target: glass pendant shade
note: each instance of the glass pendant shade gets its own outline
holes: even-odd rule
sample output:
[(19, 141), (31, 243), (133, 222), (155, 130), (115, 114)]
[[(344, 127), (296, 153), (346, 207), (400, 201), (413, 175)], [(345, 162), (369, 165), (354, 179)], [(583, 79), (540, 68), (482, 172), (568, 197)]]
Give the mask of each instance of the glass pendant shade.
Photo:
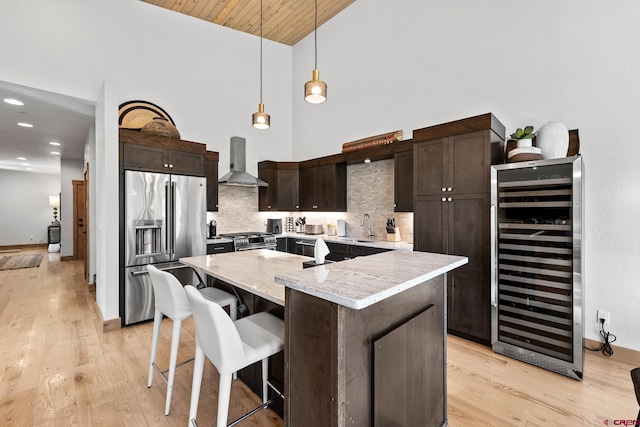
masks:
[(264, 112), (264, 104), (259, 102), (258, 107), (258, 112), (252, 114), (252, 126), (257, 129), (268, 129), (270, 126), (270, 115)]
[(305, 85), (305, 101), (313, 104), (317, 104), (322, 103), (326, 101), (327, 93), (327, 86), (325, 82), (319, 79), (319, 71), (315, 68), (312, 73), (312, 80), (308, 81)]

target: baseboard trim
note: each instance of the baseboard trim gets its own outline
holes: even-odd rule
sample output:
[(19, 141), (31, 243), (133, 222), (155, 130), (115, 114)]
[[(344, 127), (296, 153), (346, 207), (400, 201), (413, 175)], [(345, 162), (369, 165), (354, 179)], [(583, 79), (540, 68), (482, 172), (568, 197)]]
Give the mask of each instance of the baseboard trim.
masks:
[[(632, 364), (637, 365), (640, 358), (640, 351), (635, 350), (619, 346), (611, 345), (613, 352), (612, 358), (616, 359), (616, 360)], [(590, 349), (597, 349), (602, 346), (603, 342), (585, 338), (583, 340), (583, 346), (584, 346)], [(600, 352), (595, 352), (593, 353), (597, 353), (603, 357), (608, 357)]]
[(89, 282), (88, 287), (89, 292), (94, 293), (95, 293), (96, 289), (96, 287), (95, 283), (90, 283)]
[(115, 330), (121, 329), (121, 318), (119, 317), (111, 319), (105, 320), (101, 310), (97, 303), (95, 305), (95, 311), (101, 322), (103, 327), (103, 333), (109, 332)]
[(15, 250), (31, 248), (38, 248), (42, 247), (44, 248), (48, 247), (48, 244), (37, 243), (35, 244), (30, 244), (8, 245), (0, 245), (0, 251), (4, 251)]
[(74, 256), (61, 256), (60, 259), (62, 261), (71, 261), (75, 259)]

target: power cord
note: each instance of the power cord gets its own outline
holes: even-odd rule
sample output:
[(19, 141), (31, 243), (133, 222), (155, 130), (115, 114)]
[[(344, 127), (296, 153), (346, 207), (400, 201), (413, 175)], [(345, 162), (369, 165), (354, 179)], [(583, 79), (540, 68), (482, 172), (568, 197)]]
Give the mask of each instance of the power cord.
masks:
[(604, 330), (604, 319), (599, 319), (601, 328), (600, 330), (600, 334), (604, 341), (604, 342), (599, 348), (593, 349), (585, 346), (586, 349), (592, 351), (602, 351), (603, 355), (609, 357), (613, 355), (613, 350), (610, 344), (617, 340), (617, 337), (613, 334)]

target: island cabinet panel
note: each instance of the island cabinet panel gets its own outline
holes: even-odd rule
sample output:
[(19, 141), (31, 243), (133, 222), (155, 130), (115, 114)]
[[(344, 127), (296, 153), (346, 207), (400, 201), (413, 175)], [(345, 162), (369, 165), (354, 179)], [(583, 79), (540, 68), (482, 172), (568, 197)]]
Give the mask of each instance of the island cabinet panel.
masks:
[(405, 151), (407, 152), (396, 153), (394, 157), (394, 212), (413, 212), (413, 151)]
[[(424, 422), (406, 425), (441, 426), (446, 422), (445, 336), (444, 322), (446, 278), (442, 275), (360, 310), (355, 310), (287, 288), (285, 314), (285, 391), (288, 401), (284, 418), (286, 426), (325, 427), (392, 425), (384, 420), (382, 412), (374, 413), (374, 383), (375, 373), (373, 343), (381, 337), (426, 311), (429, 318), (419, 331), (425, 344), (411, 347), (412, 357), (425, 363), (410, 372), (423, 372), (425, 381), (406, 377), (390, 383), (387, 393), (397, 396), (420, 396), (408, 402), (410, 412), (418, 414)], [(387, 357), (400, 361), (406, 355), (407, 347), (398, 346), (387, 353)], [(421, 383), (421, 391), (415, 392), (415, 382)], [(419, 333), (409, 327), (403, 333)]]
[[(433, 425), (441, 419), (444, 402), (443, 396), (432, 389), (431, 384), (444, 383), (443, 370), (433, 370), (431, 365), (435, 359), (444, 364), (440, 356), (443, 352), (442, 346), (433, 344), (441, 342), (441, 331), (435, 325), (437, 321), (436, 312), (431, 305), (423, 312), (377, 339), (373, 343), (373, 427), (404, 426), (416, 426)], [(410, 384), (411, 388), (403, 387), (403, 384)]]
[(269, 184), (268, 187), (259, 187), (259, 211), (297, 211), (299, 207), (299, 164), (296, 162), (283, 162), (263, 161), (258, 164), (258, 177)]
[(347, 210), (346, 183), (346, 163), (339, 163), (313, 167), (301, 168), (299, 178), (300, 210), (305, 211), (338, 211), (343, 212)]
[(218, 190), (218, 180), (219, 158), (219, 153), (207, 151), (205, 161), (205, 171), (207, 190), (207, 198), (206, 203), (208, 212), (218, 212), (218, 199), (219, 195)]

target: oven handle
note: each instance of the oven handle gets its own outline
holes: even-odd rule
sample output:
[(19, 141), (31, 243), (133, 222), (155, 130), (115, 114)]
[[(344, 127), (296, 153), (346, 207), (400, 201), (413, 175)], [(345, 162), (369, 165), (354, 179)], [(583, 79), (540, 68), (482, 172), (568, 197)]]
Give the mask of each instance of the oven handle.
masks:
[(310, 243), (302, 241), (297, 241), (294, 243), (305, 246), (310, 246), (315, 247), (315, 243)]
[(258, 247), (254, 247), (240, 248), (236, 248), (235, 251), (241, 251), (254, 250), (261, 249), (272, 250), (276, 250), (276, 245), (268, 245), (270, 246)]

